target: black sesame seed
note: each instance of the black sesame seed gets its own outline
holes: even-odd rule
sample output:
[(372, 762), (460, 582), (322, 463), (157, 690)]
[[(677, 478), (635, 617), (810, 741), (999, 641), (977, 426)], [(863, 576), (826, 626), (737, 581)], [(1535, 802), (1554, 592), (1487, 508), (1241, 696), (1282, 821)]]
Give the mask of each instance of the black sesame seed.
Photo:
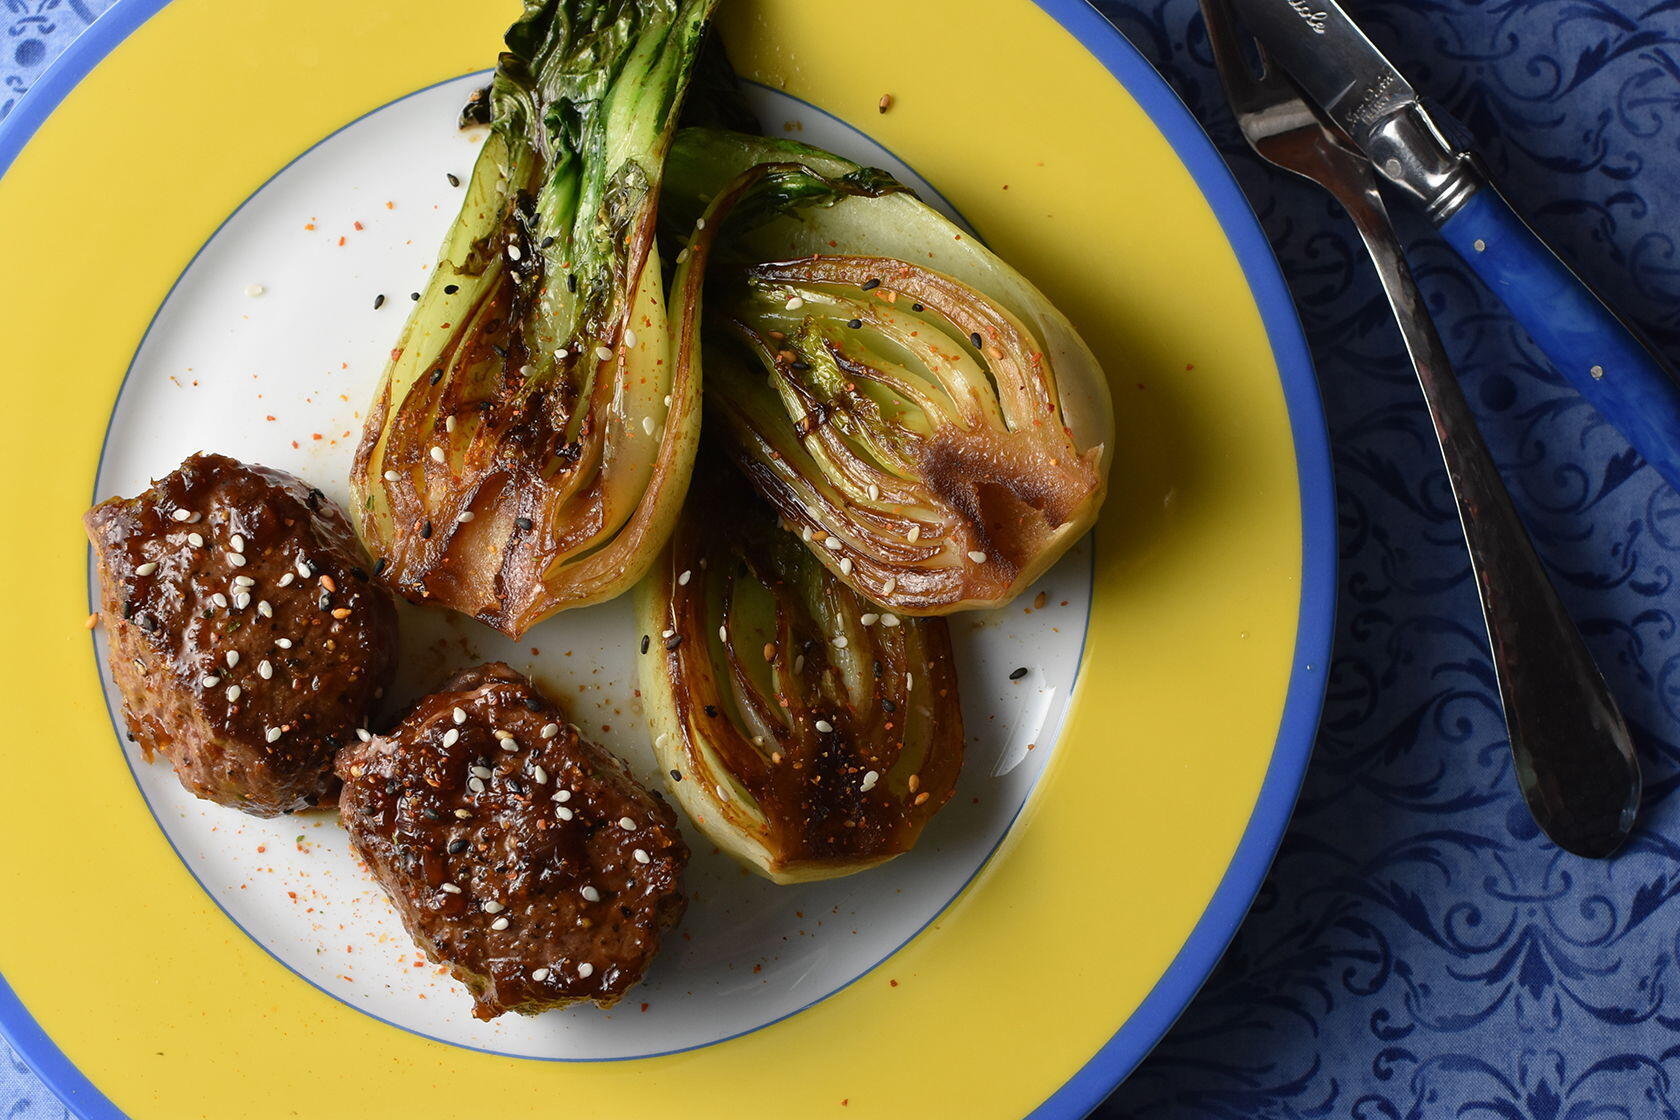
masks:
[(1019, 680), (1025, 677), (1029, 671), (1025, 666), (1019, 667), (1009, 674), (1009, 679), (1013, 681)]
[(790, 368), (797, 371), (809, 370), (809, 364), (801, 360), (796, 359), (790, 363)]
[(432, 523), (428, 520), (422, 525), (421, 534), (422, 539), (430, 539), (433, 533), (433, 528)]
[(892, 700), (883, 698), (881, 702), (882, 709), (886, 712), (891, 713), (896, 711), (896, 705)]
[(709, 717), (716, 718), (718, 714), (718, 710), (715, 705), (708, 704), (704, 706), (705, 714)]
[(138, 616), (137, 620), (140, 628), (149, 633), (156, 633), (161, 629), (161, 625), (155, 617), (147, 613), (143, 613)]
[(461, 185), (461, 181), (458, 176), (451, 172), (446, 172), (446, 178), (452, 187), (458, 187)]
[(373, 301), (373, 307), (376, 311), (381, 308), (385, 302), (386, 298), (384, 293), (376, 294), (376, 295)]
[(682, 777), (681, 772), (675, 769), (670, 769), (669, 773), (672, 780), (678, 782), (682, 781)]
[(125, 621), (132, 619), (137, 608), (133, 600), (129, 600), (124, 602), (122, 616)]
[(518, 795), (523, 795), (525, 792), (525, 787), (518, 779), (510, 776), (506, 779), (506, 783), (512, 792)]
[(446, 849), (449, 854), (460, 854), (468, 849), (468, 842), (464, 839), (457, 839), (449, 844)]
[(971, 342), (975, 348), (980, 349), (983, 345), (983, 340), (981, 336), (978, 332), (972, 332), (969, 337)]
[(369, 578), (367, 572), (358, 566), (352, 566), (350, 569), (351, 575), (360, 582), (367, 583)]
[(434, 822), (442, 819), (441, 815), (435, 810), (429, 807), (423, 807), (422, 814), (426, 819)]
[(307, 496), (306, 503), (309, 509), (313, 512), (319, 512), (319, 503), (324, 497), (324, 493), (317, 488), (311, 488)]
[(410, 297), (412, 301), (418, 301), (420, 297), (420, 293), (417, 291), (411, 293)]
[(498, 344), (492, 344), (492, 349), (497, 355), (505, 360), (508, 356), (508, 349)]
[(318, 608), (323, 611), (328, 611), (331, 607), (331, 598), (330, 594), (323, 592), (318, 599)]
[(552, 236), (547, 236), (543, 238), (539, 244), (539, 248), (546, 250), (554, 244), (555, 238)]
[(523, 706), (533, 713), (540, 712), (543, 710), (541, 701), (533, 697), (527, 697), (522, 700)]
[(873, 662), (873, 676), (877, 679), (881, 678), (883, 671), (882, 663), (877, 658)]
[(576, 293), (578, 285), (576, 275), (572, 273), (568, 273), (566, 277), (566, 283), (569, 292)]
[(451, 295), (456, 294), (459, 290), (459, 286), (454, 284), (447, 284), (443, 290), (446, 295)]
[(870, 291), (880, 286), (881, 281), (877, 278), (870, 278), (861, 285), (862, 291)]
[(373, 574), (376, 578), (381, 575), (388, 565), (388, 559), (384, 557), (379, 557), (375, 563)]
[(640, 648), (640, 652), (645, 655), (648, 652), (650, 644), (650, 636), (645, 634), (641, 637)]
[(679, 647), (683, 640), (683, 635), (679, 634), (675, 634), (665, 641), (664, 648), (668, 651), (673, 651)]
[(847, 324), (850, 329), (860, 329), (862, 325), (862, 320), (857, 318), (849, 320)]
[(919, 302), (912, 303), (912, 310), (919, 313), (925, 310), (924, 305)]
[(443, 375), (443, 371), (441, 367), (433, 370), (430, 379), (430, 384), (435, 386), (439, 383)]
[(528, 517), (521, 516), (515, 519), (515, 525), (522, 531), (531, 531), (534, 527), (534, 522)]

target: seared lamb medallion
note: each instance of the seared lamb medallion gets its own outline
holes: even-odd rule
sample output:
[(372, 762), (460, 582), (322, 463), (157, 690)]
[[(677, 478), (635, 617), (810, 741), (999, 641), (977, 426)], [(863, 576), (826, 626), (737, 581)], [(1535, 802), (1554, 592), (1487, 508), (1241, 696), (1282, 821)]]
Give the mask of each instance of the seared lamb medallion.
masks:
[(184, 787), (200, 797), (263, 817), (304, 809), (331, 798), (336, 786), (331, 764), (339, 747), (350, 741), (393, 676), (396, 638), (396, 617), (390, 594), (370, 581), (372, 570), (342, 511), (319, 491), (290, 474), (213, 454), (196, 454), (137, 497), (107, 499), (83, 518), (97, 562), (112, 674), (124, 698), (123, 714), (130, 735), (148, 759), (159, 753), (169, 759)]
[(392, 733), (352, 745), (340, 753), (341, 816), (355, 847), (394, 902), (409, 933), (429, 956), (447, 965), (474, 997), (474, 1016), (488, 1020), (508, 1011), (533, 1014), (587, 999), (609, 1007), (642, 977), (665, 932), (685, 910), (680, 880), (689, 854), (671, 807), (637, 783), (623, 762), (582, 736), (528, 680), (504, 664), (494, 663), (466, 671), (420, 702)]

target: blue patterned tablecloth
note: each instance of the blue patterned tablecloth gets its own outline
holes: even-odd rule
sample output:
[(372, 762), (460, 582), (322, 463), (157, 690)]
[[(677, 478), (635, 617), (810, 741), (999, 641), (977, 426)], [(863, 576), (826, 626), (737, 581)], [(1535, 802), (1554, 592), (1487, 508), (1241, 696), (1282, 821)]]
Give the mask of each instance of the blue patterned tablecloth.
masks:
[[(1476, 601), (1443, 470), (1397, 333), (1350, 227), (1325, 194), (1259, 164), (1242, 145), (1216, 86), (1194, 0), (1098, 0), (1102, 8), (1164, 74), (1214, 135), (1260, 214), (1288, 275), (1314, 350), (1335, 442), (1342, 562), (1339, 629), (1325, 720), (1297, 814), (1269, 880), (1221, 967), (1166, 1041), (1101, 1111), (1106, 1118), (1476, 1117), (1531, 1120), (1680, 1117), (1680, 798), (1671, 797), (1680, 774), (1680, 500), (1554, 375), (1518, 328), (1412, 211), (1396, 207), (1421, 285), (1516, 500), (1634, 729), (1647, 779), (1643, 825), (1615, 862), (1589, 863), (1562, 854), (1537, 834), (1516, 793)], [(1350, 6), (1416, 84), (1464, 122), (1518, 209), (1674, 357), (1680, 349), (1680, 0), (1363, 0)], [(109, 0), (3, 0), (0, 12), (0, 117)], [(62, 1108), (8, 1052), (0, 1063), (0, 1113), (10, 1120), (60, 1117)]]

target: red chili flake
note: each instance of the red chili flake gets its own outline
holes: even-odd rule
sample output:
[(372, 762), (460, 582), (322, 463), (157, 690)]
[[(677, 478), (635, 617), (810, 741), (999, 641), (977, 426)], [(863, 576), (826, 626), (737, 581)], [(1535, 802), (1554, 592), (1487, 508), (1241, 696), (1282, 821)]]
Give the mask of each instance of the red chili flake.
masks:
[(895, 979), (890, 979), (889, 982), (890, 986), (896, 988), (898, 985), (898, 981)]
[(389, 210), (394, 210), (394, 201), (387, 201), (384, 206)]
[(265, 419), (269, 422), (275, 422), (277, 418), (273, 415), (266, 415)]
[(362, 231), (364, 228), (363, 224), (359, 221), (353, 222), (353, 226), (356, 231)]
[(346, 236), (341, 235), (338, 240), (337, 243), (339, 247), (343, 247), (346, 244), (347, 240)]

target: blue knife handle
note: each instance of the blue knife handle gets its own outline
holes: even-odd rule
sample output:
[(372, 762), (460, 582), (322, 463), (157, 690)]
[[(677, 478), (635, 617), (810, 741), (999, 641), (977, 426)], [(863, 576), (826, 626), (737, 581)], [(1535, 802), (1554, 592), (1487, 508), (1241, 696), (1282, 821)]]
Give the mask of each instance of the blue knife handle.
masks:
[(1440, 232), (1508, 308), (1567, 381), (1620, 432), (1669, 485), (1680, 492), (1680, 382), (1671, 366), (1640, 342), (1633, 332), (1549, 249), (1491, 186), (1482, 186), (1439, 226)]

